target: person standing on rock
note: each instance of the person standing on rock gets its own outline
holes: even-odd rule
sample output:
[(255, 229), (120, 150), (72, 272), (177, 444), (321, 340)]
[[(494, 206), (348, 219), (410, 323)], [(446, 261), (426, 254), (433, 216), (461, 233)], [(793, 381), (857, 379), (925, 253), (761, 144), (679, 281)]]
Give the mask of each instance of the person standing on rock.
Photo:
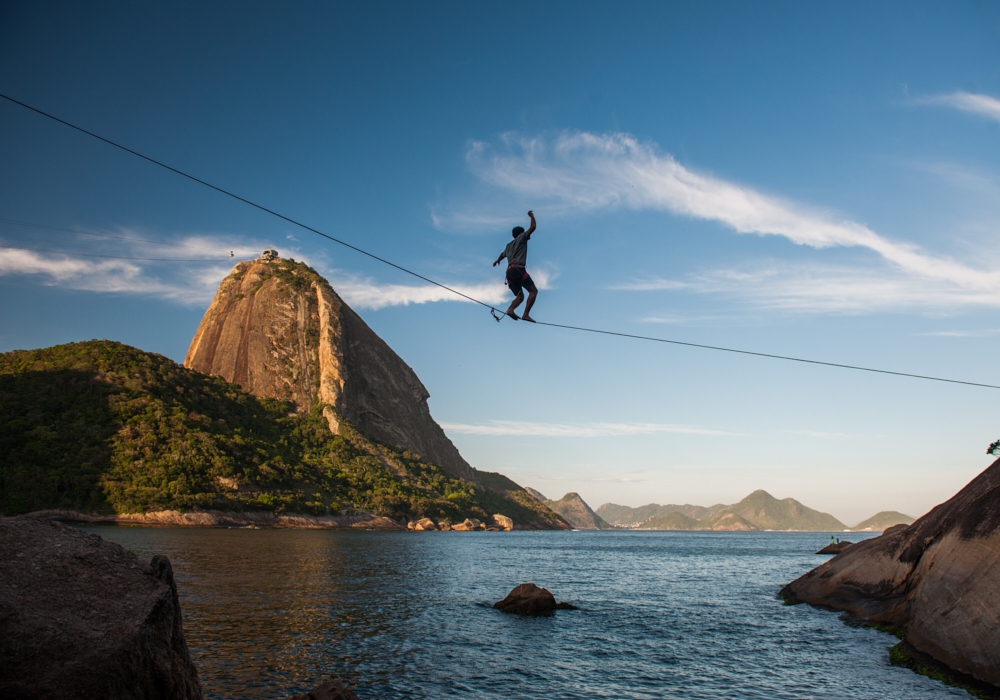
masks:
[[(494, 268), (505, 258), (509, 261), (506, 273), (506, 283), (515, 297), (505, 314), (516, 320), (522, 319), (531, 322), (536, 322), (530, 316), (530, 311), (535, 301), (537, 294), (537, 289), (533, 281), (526, 271), (527, 243), (536, 228), (535, 218), (532, 211), (527, 211), (532, 223), (526, 232), (522, 226), (513, 227), (512, 234), (514, 240), (508, 243), (504, 251), (493, 264)], [(523, 316), (519, 317), (515, 312), (524, 299), (522, 288), (527, 289), (529, 294)]]

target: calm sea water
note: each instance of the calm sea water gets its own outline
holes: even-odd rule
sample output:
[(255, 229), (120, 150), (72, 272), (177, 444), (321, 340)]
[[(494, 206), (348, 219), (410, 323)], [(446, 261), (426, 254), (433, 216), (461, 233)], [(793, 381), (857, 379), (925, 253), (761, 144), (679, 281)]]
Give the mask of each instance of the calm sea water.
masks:
[[(833, 613), (802, 605), (785, 607), (775, 596), (780, 587), (826, 559), (812, 553), (829, 540), (830, 533), (515, 532), (511, 533), (414, 533), (94, 527), (86, 528), (148, 557), (158, 553), (170, 557), (180, 589), (187, 639), (209, 698), (280, 698), (310, 689), (330, 675), (346, 679), (364, 700), (388, 698), (580, 698), (868, 698), (909, 700), (969, 695), (889, 664), (888, 649), (897, 640), (876, 630), (847, 626)], [(489, 607), (517, 584), (531, 580), (582, 608), (536, 619), (505, 615)]]

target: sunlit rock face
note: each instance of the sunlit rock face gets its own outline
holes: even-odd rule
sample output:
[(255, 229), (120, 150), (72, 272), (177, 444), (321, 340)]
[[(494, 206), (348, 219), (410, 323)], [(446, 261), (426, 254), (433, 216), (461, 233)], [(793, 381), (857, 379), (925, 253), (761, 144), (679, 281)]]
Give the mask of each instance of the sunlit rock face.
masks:
[(411, 450), (455, 476), (478, 482), (475, 473), (430, 415), (427, 401), (429, 394), (412, 369), (341, 299), (326, 280), (302, 263), (279, 259), (242, 262), (223, 280), (189, 347), (183, 366), (236, 383), (255, 395), (294, 402), (299, 412), (321, 407), (332, 431), (337, 432), (342, 418), (378, 442)]
[(1000, 459), (949, 500), (908, 526), (895, 526), (880, 536), (856, 544), (783, 588), (782, 595), (788, 602), (804, 602), (842, 610), (871, 622), (885, 624), (906, 632), (902, 650), (912, 647), (949, 667), (1000, 687)]

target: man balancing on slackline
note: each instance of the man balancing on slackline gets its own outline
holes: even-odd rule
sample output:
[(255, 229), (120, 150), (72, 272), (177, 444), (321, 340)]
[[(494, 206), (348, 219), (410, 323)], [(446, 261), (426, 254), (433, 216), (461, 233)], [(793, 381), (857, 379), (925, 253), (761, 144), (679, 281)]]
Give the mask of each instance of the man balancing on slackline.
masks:
[[(529, 210), (528, 215), (531, 219), (530, 228), (526, 231), (521, 226), (513, 227), (512, 234), (514, 240), (508, 243), (504, 251), (493, 264), (494, 268), (506, 257), (508, 261), (508, 265), (506, 273), (506, 283), (515, 297), (505, 314), (516, 320), (522, 319), (531, 322), (536, 322), (530, 316), (530, 311), (535, 301), (537, 294), (537, 288), (525, 269), (528, 240), (536, 228), (536, 224), (533, 212)], [(519, 317), (515, 312), (524, 299), (522, 287), (528, 290), (529, 294), (523, 316)]]

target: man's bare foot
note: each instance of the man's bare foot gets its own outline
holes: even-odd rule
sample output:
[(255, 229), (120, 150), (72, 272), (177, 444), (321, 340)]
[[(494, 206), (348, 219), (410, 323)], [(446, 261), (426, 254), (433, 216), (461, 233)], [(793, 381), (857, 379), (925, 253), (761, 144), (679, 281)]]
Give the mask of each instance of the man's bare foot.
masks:
[(527, 322), (535, 323), (535, 320), (530, 317), (526, 312), (522, 317), (522, 320), (529, 321)]
[(509, 310), (506, 312), (508, 316), (515, 320), (520, 320), (521, 316), (520, 318), (513, 310)]

